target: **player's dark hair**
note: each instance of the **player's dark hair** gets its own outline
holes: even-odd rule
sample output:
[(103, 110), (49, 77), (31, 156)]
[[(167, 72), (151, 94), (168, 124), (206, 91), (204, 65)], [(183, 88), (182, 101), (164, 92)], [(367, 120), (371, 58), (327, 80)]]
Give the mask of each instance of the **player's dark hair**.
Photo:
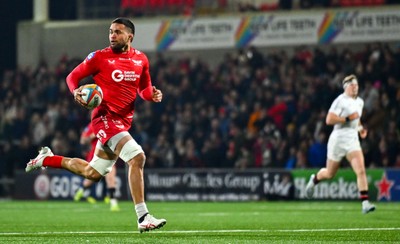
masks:
[(127, 18), (121, 17), (119, 17), (115, 19), (111, 22), (114, 23), (122, 24), (124, 25), (130, 29), (133, 35), (135, 34), (135, 27), (133, 23)]

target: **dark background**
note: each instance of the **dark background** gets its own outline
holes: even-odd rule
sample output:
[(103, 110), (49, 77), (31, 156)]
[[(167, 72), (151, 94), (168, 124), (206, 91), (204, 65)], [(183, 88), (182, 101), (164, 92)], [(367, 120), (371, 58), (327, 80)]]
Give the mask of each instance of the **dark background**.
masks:
[[(0, 63), (0, 75), (2, 75), (3, 71), (7, 69), (15, 69), (17, 60), (16, 61), (17, 25), (18, 21), (29, 20), (33, 19), (33, 0), (5, 0), (7, 1), (2, 1), (0, 9), (1, 23), (2, 29), (0, 32), (0, 41), (1, 39), (0, 52), (1, 56)], [(74, 0), (63, 1), (55, 0), (49, 0), (49, 16), (50, 20), (61, 20), (76, 19), (76, 1)]]
[(1, 57), (0, 66), (0, 74), (6, 69), (14, 69), (16, 66), (16, 34), (17, 22), (20, 20), (32, 19), (33, 1), (13, 0), (3, 1), (0, 11), (0, 15), (2, 20), (2, 29), (0, 32), (1, 43), (0, 48)]

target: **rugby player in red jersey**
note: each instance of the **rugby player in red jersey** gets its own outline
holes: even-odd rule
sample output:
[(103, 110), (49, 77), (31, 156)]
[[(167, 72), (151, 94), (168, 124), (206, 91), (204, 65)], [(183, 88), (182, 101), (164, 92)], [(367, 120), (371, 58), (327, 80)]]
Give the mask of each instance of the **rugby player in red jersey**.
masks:
[(92, 110), (91, 119), (91, 124), (98, 140), (93, 159), (89, 162), (79, 158), (71, 158), (54, 155), (49, 147), (44, 147), (39, 151), (39, 155), (28, 163), (25, 170), (27, 172), (44, 167), (62, 168), (91, 180), (97, 181), (110, 172), (118, 157), (128, 164), (128, 178), (130, 190), (138, 219), (138, 228), (140, 232), (152, 230), (161, 227), (166, 224), (166, 219), (158, 219), (149, 214), (144, 198), (144, 189), (143, 170), (145, 163), (145, 155), (142, 149), (128, 132), (132, 123), (134, 111), (134, 106), (137, 95), (146, 101), (161, 102), (163, 93), (152, 84), (149, 69), (149, 63), (146, 55), (131, 46), (135, 32), (135, 25), (128, 18), (118, 18), (112, 21), (109, 30), (109, 47), (90, 53), (85, 60), (70, 73), (66, 79), (68, 87), (76, 102), (85, 107), (86, 105), (82, 98), (82, 86), (79, 86), (80, 81), (91, 75), (96, 84), (100, 86), (103, 92), (103, 99), (101, 104)]

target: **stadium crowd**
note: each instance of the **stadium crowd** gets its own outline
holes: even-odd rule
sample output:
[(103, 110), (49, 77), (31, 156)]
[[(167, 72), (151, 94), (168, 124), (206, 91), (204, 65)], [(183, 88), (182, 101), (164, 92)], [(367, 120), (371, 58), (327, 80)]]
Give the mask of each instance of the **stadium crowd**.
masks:
[[(155, 104), (138, 101), (132, 133), (145, 150), (147, 157), (146, 167), (152, 168), (203, 167), (247, 168), (267, 167), (290, 169), (294, 168), (319, 167), (325, 165), (327, 136), (332, 128), (325, 125), (325, 116), (333, 99), (342, 92), (341, 81), (345, 75), (353, 73), (358, 77), (360, 85), (360, 95), (365, 101), (363, 123), (369, 130), (369, 135), (362, 143), (367, 167), (400, 167), (400, 68), (400, 47), (393, 47), (382, 43), (366, 44), (362, 51), (356, 52), (346, 48), (339, 51), (334, 45), (326, 51), (318, 48), (298, 47), (291, 56), (284, 50), (262, 52), (254, 47), (239, 50), (225, 55), (220, 63), (214, 67), (195, 57), (169, 58), (167, 54), (158, 54), (150, 58), (152, 78), (156, 86), (164, 92), (163, 103)], [(89, 112), (75, 103), (67, 88), (65, 80), (67, 75), (82, 59), (61, 58), (56, 68), (51, 70), (43, 60), (36, 68), (28, 67), (4, 72), (0, 85), (0, 176), (13, 177), (15, 169), (24, 169), (26, 163), (37, 154), (38, 147), (49, 145), (56, 154), (81, 157), (85, 150), (79, 144), (79, 135), (89, 120)]]

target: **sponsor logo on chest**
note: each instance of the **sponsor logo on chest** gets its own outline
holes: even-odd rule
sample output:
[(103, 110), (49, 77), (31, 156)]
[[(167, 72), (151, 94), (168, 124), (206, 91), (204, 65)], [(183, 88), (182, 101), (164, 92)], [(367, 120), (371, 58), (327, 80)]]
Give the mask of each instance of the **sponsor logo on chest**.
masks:
[(114, 70), (111, 75), (112, 79), (116, 82), (120, 82), (124, 80), (127, 81), (136, 81), (136, 79), (140, 78), (140, 74), (136, 74), (136, 72), (134, 71), (128, 71)]

